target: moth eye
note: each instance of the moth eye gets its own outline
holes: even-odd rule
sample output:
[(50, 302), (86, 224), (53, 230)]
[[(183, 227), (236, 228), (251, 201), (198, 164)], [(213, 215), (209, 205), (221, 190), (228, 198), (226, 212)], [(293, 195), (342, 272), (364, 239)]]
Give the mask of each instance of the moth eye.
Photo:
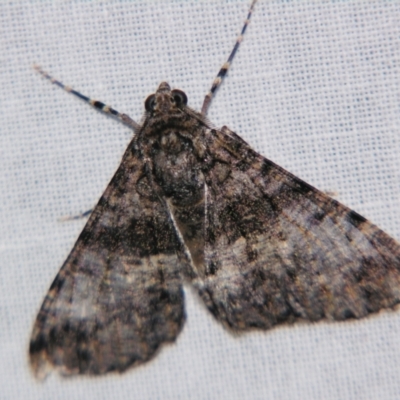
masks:
[(186, 105), (188, 100), (186, 95), (183, 91), (176, 89), (172, 91), (172, 96), (174, 101), (177, 106), (184, 105)]
[(153, 111), (155, 104), (155, 95), (153, 94), (151, 95), (149, 95), (145, 101), (145, 109), (150, 112), (151, 111)]

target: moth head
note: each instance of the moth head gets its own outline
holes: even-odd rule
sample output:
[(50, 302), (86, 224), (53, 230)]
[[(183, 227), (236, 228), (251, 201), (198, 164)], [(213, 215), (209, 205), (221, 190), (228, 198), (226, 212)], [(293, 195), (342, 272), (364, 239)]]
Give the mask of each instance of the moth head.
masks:
[(179, 108), (187, 104), (187, 98), (186, 94), (182, 91), (178, 89), (171, 90), (169, 83), (164, 82), (159, 85), (157, 92), (148, 96), (145, 102), (145, 108), (147, 112), (156, 113), (167, 114), (175, 108)]

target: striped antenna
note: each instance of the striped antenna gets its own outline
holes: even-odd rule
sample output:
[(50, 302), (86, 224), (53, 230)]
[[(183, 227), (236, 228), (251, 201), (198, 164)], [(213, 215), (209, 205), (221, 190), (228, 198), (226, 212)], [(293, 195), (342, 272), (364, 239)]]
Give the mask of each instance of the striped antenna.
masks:
[(237, 39), (233, 49), (229, 56), (227, 60), (223, 65), (213, 82), (212, 86), (210, 90), (205, 97), (202, 105), (201, 114), (206, 115), (211, 102), (214, 95), (217, 90), (221, 85), (223, 80), (226, 75), (229, 68), (242, 40), (248, 25), (257, 0), (253, 0), (250, 6), (249, 11), (241, 32)]
[(133, 129), (135, 133), (139, 130), (140, 126), (133, 120), (127, 115), (119, 112), (111, 107), (100, 101), (92, 99), (86, 96), (70, 87), (65, 85), (61, 82), (54, 78), (46, 72), (39, 66), (35, 64), (33, 68), (45, 78), (47, 79), (52, 83), (58, 86), (67, 92), (72, 94), (90, 105), (96, 109), (106, 114), (108, 114), (118, 119), (126, 125)]

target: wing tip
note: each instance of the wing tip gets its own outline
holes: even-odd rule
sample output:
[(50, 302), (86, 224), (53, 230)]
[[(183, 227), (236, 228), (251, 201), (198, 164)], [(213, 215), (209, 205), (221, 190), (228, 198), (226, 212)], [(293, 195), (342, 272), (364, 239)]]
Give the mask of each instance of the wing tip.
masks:
[(44, 351), (37, 352), (33, 352), (29, 351), (29, 359), (31, 370), (35, 378), (40, 381), (43, 382), (52, 371), (54, 368), (48, 360)]

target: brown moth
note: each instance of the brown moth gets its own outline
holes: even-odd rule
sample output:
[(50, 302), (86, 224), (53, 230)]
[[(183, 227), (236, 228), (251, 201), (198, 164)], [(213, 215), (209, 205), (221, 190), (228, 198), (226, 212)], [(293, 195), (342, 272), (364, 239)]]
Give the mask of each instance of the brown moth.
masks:
[[(99, 109), (116, 117), (132, 128), (135, 134), (125, 153), (118, 169), (88, 220), (73, 249), (52, 284), (36, 319), (30, 342), (30, 360), (35, 374), (42, 378), (52, 367), (65, 374), (103, 374), (110, 371), (122, 371), (151, 359), (162, 344), (174, 341), (182, 329), (185, 319), (183, 283), (192, 284), (214, 317), (228, 329), (241, 332), (252, 328), (269, 329), (280, 323), (297, 321), (342, 320), (362, 317), (400, 303), (400, 245), (384, 232), (361, 216), (255, 152), (243, 139), (226, 127), (216, 128), (205, 118), (209, 104), (227, 71), (241, 40), (240, 36), (227, 62), (220, 71), (199, 113), (188, 107), (186, 94), (163, 83), (145, 102), (145, 114), (141, 124), (98, 101), (93, 100), (65, 86), (37, 67), (44, 77)], [(241, 34), (243, 35), (254, 7), (254, 0)]]

